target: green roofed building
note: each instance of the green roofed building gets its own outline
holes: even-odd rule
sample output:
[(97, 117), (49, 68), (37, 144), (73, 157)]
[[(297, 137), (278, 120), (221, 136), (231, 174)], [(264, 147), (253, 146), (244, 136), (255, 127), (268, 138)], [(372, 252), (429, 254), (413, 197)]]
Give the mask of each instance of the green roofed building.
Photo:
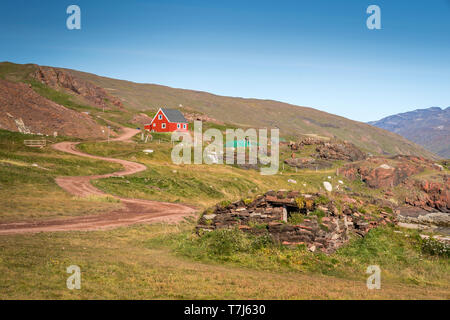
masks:
[[(224, 144), (225, 148), (230, 148), (234, 147), (235, 148), (240, 147), (244, 147), (246, 148), (251, 146), (252, 144), (252, 142), (248, 140), (233, 140), (235, 141), (230, 141)], [(253, 143), (253, 145), (257, 146), (260, 144), (256, 143)]]

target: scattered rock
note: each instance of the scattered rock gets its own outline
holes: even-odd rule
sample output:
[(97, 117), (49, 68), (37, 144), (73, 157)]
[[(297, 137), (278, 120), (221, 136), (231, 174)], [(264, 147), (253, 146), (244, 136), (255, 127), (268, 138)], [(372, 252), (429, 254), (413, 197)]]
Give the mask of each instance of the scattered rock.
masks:
[(333, 189), (332, 185), (328, 181), (324, 181), (326, 182), (323, 182), (324, 188), (329, 192), (331, 192)]

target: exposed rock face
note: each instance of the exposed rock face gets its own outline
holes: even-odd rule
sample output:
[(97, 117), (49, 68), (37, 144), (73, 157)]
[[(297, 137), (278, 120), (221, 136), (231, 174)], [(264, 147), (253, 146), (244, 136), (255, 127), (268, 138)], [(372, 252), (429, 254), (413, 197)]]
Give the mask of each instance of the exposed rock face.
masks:
[(422, 172), (427, 168), (434, 168), (434, 164), (430, 161), (423, 158), (411, 156), (397, 156), (392, 158), (387, 158), (379, 157), (371, 158), (365, 161), (347, 165), (339, 169), (339, 174), (340, 174), (351, 180), (360, 179), (366, 183), (370, 188), (391, 188), (403, 182), (412, 175)]
[(333, 143), (326, 143), (319, 145), (316, 149), (317, 153), (316, 157), (329, 160), (339, 160), (350, 161), (350, 162), (362, 160), (366, 158), (366, 154), (359, 149), (351, 143), (345, 142), (337, 142)]
[[(338, 170), (340, 174), (351, 180), (360, 179), (366, 183), (370, 188), (381, 188), (386, 190), (386, 195), (393, 196), (390, 189), (401, 184), (409, 193), (403, 201), (408, 205), (420, 208), (429, 212), (433, 211), (450, 212), (450, 177), (442, 172), (443, 170), (442, 166), (438, 165), (427, 159), (411, 156), (397, 156), (392, 158), (385, 158), (379, 157), (356, 163), (348, 164)], [(433, 180), (426, 178), (415, 178), (410, 176), (423, 172), (426, 169), (433, 173)]]
[[(277, 242), (287, 245), (295, 245), (304, 244), (312, 251), (319, 250), (326, 253), (331, 253), (348, 241), (350, 232), (363, 237), (371, 229), (381, 224), (395, 222), (394, 218), (383, 212), (378, 218), (358, 212), (353, 204), (356, 200), (347, 198), (340, 211), (333, 201), (324, 201), (324, 196), (319, 194), (307, 195), (294, 191), (270, 191), (250, 202), (239, 201), (228, 205), (216, 205), (212, 210), (208, 210), (200, 219), (197, 230), (212, 230), (220, 228), (238, 228), (243, 231), (258, 234), (267, 233)], [(302, 222), (295, 225), (285, 223), (293, 213), (304, 215)], [(314, 212), (321, 212), (322, 216), (311, 214)]]
[(304, 138), (297, 142), (291, 141), (288, 144), (292, 151), (296, 151), (301, 149), (303, 146), (318, 145), (323, 145), (327, 142), (325, 140), (317, 139), (318, 138), (306, 137), (308, 138)]
[(298, 144), (301, 146), (310, 145), (322, 145), (326, 143), (326, 141), (322, 139), (315, 138), (309, 137), (305, 138), (301, 139)]
[(399, 213), (398, 218), (399, 226), (411, 229), (423, 230), (446, 235), (450, 235), (450, 213), (446, 212), (431, 212), (427, 211), (420, 207), (405, 206), (398, 209)]
[(412, 181), (407, 185), (414, 189), (419, 190), (419, 193), (411, 193), (411, 195), (405, 199), (405, 202), (410, 205), (421, 208), (427, 211), (437, 210), (441, 212), (450, 213), (450, 176), (445, 175), (442, 183), (438, 182), (426, 181)]
[(34, 76), (39, 81), (56, 90), (63, 88), (73, 93), (80, 95), (99, 108), (108, 108), (108, 101), (114, 105), (119, 107), (123, 107), (122, 101), (108, 94), (104, 89), (92, 84), (92, 83), (76, 78), (67, 72), (62, 70), (49, 67), (45, 67), (39, 66)]
[(22, 83), (15, 83), (0, 79), (0, 128), (12, 131), (18, 131), (24, 133), (28, 133), (52, 135), (56, 132), (60, 135), (82, 138), (103, 138), (105, 137), (100, 126), (86, 114), (79, 113), (57, 104), (37, 94), (29, 85)]
[(294, 152), (291, 158), (285, 159), (284, 163), (285, 163), (292, 167), (296, 167), (302, 169), (318, 170), (331, 168), (333, 165), (332, 161), (337, 160), (342, 160), (351, 162), (361, 160), (366, 158), (366, 154), (364, 153), (351, 143), (338, 141), (331, 142), (327, 142), (323, 140), (312, 138), (305, 138), (297, 143), (291, 141), (288, 144), (292, 151), (299, 151), (303, 146), (312, 145), (317, 145), (316, 154), (309, 158), (296, 158)]

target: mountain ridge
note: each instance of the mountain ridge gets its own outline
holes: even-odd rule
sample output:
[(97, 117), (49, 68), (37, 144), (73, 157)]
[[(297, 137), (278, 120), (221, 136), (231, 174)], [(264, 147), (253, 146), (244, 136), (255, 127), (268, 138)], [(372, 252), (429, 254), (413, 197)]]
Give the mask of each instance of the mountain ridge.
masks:
[(376, 121), (367, 122), (369, 124), (396, 133), (422, 146), (429, 151), (435, 153), (440, 156), (446, 158), (450, 158), (450, 107), (442, 108), (437, 106), (423, 109), (418, 109), (389, 116)]

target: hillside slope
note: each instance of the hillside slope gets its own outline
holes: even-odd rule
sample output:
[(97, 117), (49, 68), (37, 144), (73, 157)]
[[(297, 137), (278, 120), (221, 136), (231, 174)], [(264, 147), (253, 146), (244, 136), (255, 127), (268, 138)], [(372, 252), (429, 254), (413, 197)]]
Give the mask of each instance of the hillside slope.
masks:
[(0, 128), (12, 131), (17, 131), (27, 133), (53, 135), (56, 131), (58, 135), (69, 136), (80, 138), (104, 138), (104, 129), (88, 116), (88, 115), (71, 110), (63, 106), (53, 102), (41, 96), (32, 90), (31, 86), (23, 83), (16, 83), (0, 79)]
[(420, 109), (409, 112), (394, 115), (386, 117), (378, 121), (368, 122), (372, 125), (398, 134), (422, 146), (426, 149), (444, 158), (450, 158), (450, 107), (443, 109), (436, 107), (432, 107), (427, 109)]
[[(41, 85), (51, 86), (52, 90), (62, 90), (84, 104), (92, 106), (92, 100), (89, 95), (67, 84), (91, 84), (96, 92), (100, 93), (100, 97), (109, 97), (104, 100), (113, 112), (120, 113), (138, 113), (142, 111), (155, 111), (161, 106), (199, 112), (205, 114), (221, 122), (244, 127), (263, 128), (279, 128), (282, 135), (288, 137), (297, 137), (303, 135), (316, 135), (336, 138), (349, 141), (368, 152), (380, 154), (412, 154), (432, 158), (436, 156), (421, 147), (398, 135), (369, 125), (307, 107), (302, 107), (276, 101), (219, 96), (204, 92), (173, 88), (152, 84), (141, 84), (128, 81), (113, 79), (73, 70), (47, 67), (43, 68), (36, 65), (20, 65), (9, 63), (0, 63), (0, 78), (19, 81), (30, 77)], [(59, 85), (42, 77), (41, 70), (45, 70), (47, 74), (62, 80)]]
[(138, 110), (155, 110), (161, 106), (180, 109), (195, 110), (206, 114), (225, 123), (230, 123), (246, 127), (267, 128), (279, 127), (282, 135), (289, 136), (297, 136), (305, 134), (312, 134), (337, 138), (350, 141), (361, 148), (373, 153), (386, 154), (411, 154), (434, 157), (434, 155), (408, 140), (396, 134), (362, 123), (307, 107), (302, 107), (276, 101), (219, 96), (205, 92), (173, 88), (154, 84), (142, 84), (102, 77), (87, 73), (71, 70), (65, 70), (73, 75), (80, 78), (91, 82), (105, 89), (112, 95), (120, 98), (126, 107)]

